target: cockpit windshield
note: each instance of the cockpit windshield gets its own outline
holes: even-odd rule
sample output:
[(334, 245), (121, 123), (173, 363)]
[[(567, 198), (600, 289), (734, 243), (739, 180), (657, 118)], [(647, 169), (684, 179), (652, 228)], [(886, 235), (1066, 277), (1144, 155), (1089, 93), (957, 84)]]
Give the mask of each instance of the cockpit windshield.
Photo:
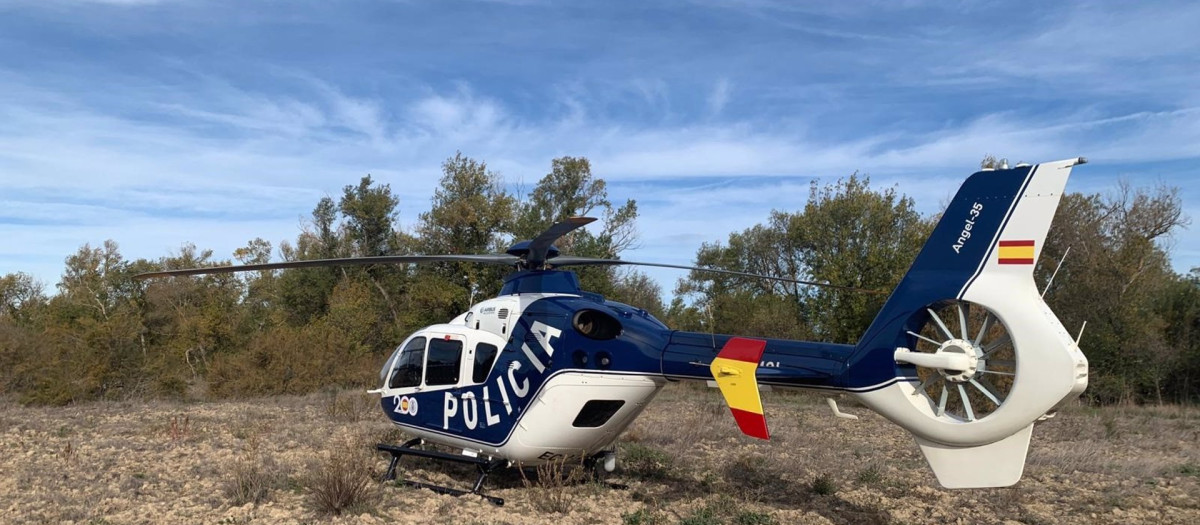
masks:
[(422, 370), (424, 359), (426, 338), (422, 337), (416, 337), (407, 343), (396, 360), (388, 387), (393, 388), (415, 387), (420, 385), (422, 377)]

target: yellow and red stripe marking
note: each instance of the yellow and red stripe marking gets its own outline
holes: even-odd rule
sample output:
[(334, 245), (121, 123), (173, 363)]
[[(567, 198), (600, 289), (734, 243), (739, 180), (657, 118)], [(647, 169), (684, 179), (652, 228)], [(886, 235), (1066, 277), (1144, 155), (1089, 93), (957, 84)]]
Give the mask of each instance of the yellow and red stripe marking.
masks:
[(756, 371), (767, 341), (735, 337), (730, 339), (710, 365), (710, 370), (730, 408), (731, 412), (741, 431), (748, 436), (769, 440), (769, 434), (755, 376)]
[(998, 255), (998, 264), (1034, 264), (1035, 244), (1033, 240), (1002, 240), (999, 242)]

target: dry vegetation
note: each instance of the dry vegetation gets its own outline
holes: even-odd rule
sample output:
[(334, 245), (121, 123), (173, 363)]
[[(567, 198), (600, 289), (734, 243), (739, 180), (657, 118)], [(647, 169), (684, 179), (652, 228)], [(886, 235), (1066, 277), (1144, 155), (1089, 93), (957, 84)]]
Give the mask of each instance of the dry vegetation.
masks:
[[(1200, 523), (1200, 410), (1192, 408), (1073, 408), (1037, 426), (1024, 481), (1010, 489), (948, 491), (939, 488), (907, 434), (861, 408), (842, 407), (863, 417), (858, 422), (834, 419), (819, 398), (778, 392), (765, 395), (773, 441), (761, 442), (740, 436), (716, 392), (685, 385), (671, 385), (621, 439), (619, 471), (602, 482), (588, 481), (569, 464), (522, 475), (513, 469), (489, 479), (490, 493), (508, 500), (502, 508), (473, 497), (454, 497), (373, 481), (387, 465), (383, 457), (370, 455), (375, 440), (398, 441), (404, 437), (388, 425), (366, 395), (347, 393), (209, 403), (99, 402), (60, 408), (24, 408), (8, 398), (0, 401), (0, 521), (20, 523), (501, 523), (750, 524), (833, 523)], [(404, 459), (401, 474), (437, 483), (467, 486), (474, 480), (470, 469)]]

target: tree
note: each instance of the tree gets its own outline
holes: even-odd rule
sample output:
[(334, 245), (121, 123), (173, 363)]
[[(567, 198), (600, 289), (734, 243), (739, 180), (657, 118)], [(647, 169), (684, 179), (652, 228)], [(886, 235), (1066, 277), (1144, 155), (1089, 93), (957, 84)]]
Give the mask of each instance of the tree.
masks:
[[(349, 185), (344, 187), (339, 209), (346, 221), (346, 229), (348, 238), (354, 248), (354, 256), (376, 256), (392, 254), (394, 234), (393, 227), (397, 214), (398, 199), (392, 195), (389, 184), (376, 185), (369, 174), (361, 179), (357, 186)], [(326, 234), (325, 227), (328, 210), (326, 201), (322, 200), (313, 214), (323, 242)]]
[[(631, 199), (616, 209), (609, 200), (605, 180), (593, 178), (589, 161), (582, 157), (561, 157), (553, 160), (550, 173), (541, 179), (521, 206), (514, 233), (518, 239), (531, 239), (556, 222), (572, 217), (599, 214), (603, 222), (599, 235), (585, 229), (577, 230), (559, 240), (556, 245), (561, 251), (572, 255), (605, 258), (617, 258), (624, 250), (633, 246), (637, 238), (635, 222), (638, 214), (636, 202)], [(615, 274), (612, 267), (589, 267), (578, 270), (584, 289), (604, 294), (611, 293)]]
[[(427, 254), (479, 254), (505, 251), (506, 231), (511, 230), (514, 219), (516, 200), (503, 189), (502, 179), (497, 173), (489, 171), (485, 163), (478, 162), (457, 152), (455, 156), (445, 161), (442, 166), (443, 175), (432, 199), (430, 211), (420, 214), (418, 230), (420, 250)], [(489, 296), (498, 292), (504, 268), (464, 263), (448, 263), (435, 267), (425, 267), (418, 271), (419, 277), (439, 279), (453, 289), (450, 303), (436, 308), (439, 317), (452, 316), (466, 309), (477, 296)]]
[[(813, 184), (809, 200), (802, 214), (792, 215), (788, 230), (791, 244), (799, 249), (801, 263), (812, 279), (839, 285), (887, 292), (897, 285), (933, 229), (934, 221), (918, 214), (912, 198), (896, 194), (894, 187), (879, 191), (871, 189), (869, 178), (855, 175), (819, 189)], [(853, 343), (866, 330), (886, 298), (885, 294), (872, 295), (831, 288), (813, 289), (804, 303), (806, 316), (812, 322), (814, 332), (818, 337), (835, 342)]]
[(427, 253), (473, 254), (490, 252), (502, 249), (503, 233), (511, 228), (515, 209), (515, 199), (503, 189), (503, 182), (499, 174), (488, 170), (485, 163), (476, 161), (457, 152), (454, 157), (448, 159), (442, 164), (443, 174), (432, 198), (430, 211), (420, 214), (418, 231), (422, 245)]
[[(886, 291), (897, 285), (931, 230), (934, 221), (919, 216), (911, 198), (896, 194), (895, 189), (871, 190), (868, 178), (854, 175), (822, 187), (813, 182), (805, 209), (794, 213), (773, 211), (766, 222), (730, 236), (726, 244), (706, 244), (697, 252), (696, 265), (720, 269), (830, 283), (836, 285)], [(812, 287), (762, 279), (693, 272), (677, 289), (677, 293), (690, 295), (714, 322), (713, 330), (742, 333), (750, 327), (767, 330), (763, 334), (787, 337), (813, 337), (836, 342), (854, 342), (866, 330), (885, 297), (829, 288)]]
[[(334, 267), (290, 269), (280, 273), (277, 285), (284, 316), (292, 325), (301, 325), (309, 322), (326, 311), (329, 296), (344, 272)], [(338, 210), (330, 197), (323, 197), (311, 213), (311, 223), (301, 231), (294, 244), (284, 241), (279, 248), (284, 261), (294, 261), (333, 258), (349, 255), (344, 248), (349, 244), (345, 231), (338, 223)]]
[(645, 310), (659, 319), (664, 319), (666, 312), (662, 300), (662, 288), (651, 278), (645, 273), (631, 269), (618, 273), (610, 298), (615, 301), (627, 304)]
[(37, 307), (44, 305), (47, 299), (43, 291), (44, 287), (29, 274), (19, 272), (8, 274), (0, 278), (0, 318), (6, 317), (15, 322), (27, 322)]
[[(1174, 229), (1187, 224), (1176, 188), (1161, 186), (1152, 190), (1121, 184), (1114, 195), (1064, 194), (1042, 253), (1043, 262), (1037, 273), (1039, 282), (1046, 282), (1059, 261), (1064, 262), (1045, 298), (1067, 328), (1074, 332), (1087, 322), (1080, 346), (1089, 358), (1092, 377), (1086, 395), (1100, 402), (1163, 400), (1173, 379), (1189, 360), (1188, 343), (1179, 338), (1188, 336), (1172, 326), (1172, 322), (1188, 322), (1190, 294), (1185, 279), (1171, 271), (1163, 241)], [(1062, 261), (1068, 247), (1070, 255)], [(1193, 395), (1177, 391), (1180, 396)]]

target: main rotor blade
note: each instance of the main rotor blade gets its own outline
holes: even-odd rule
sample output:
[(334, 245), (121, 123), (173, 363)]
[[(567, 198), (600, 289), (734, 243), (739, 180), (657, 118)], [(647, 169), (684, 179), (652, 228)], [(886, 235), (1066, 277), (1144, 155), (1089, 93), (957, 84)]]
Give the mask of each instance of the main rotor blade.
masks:
[(520, 259), (514, 256), (503, 254), (486, 254), (482, 255), (418, 255), (384, 256), (326, 259), (294, 261), (275, 263), (256, 264), (168, 270), (144, 273), (133, 276), (137, 279), (144, 279), (158, 277), (199, 275), (283, 269), (336, 266), (356, 266), (378, 264), (418, 264), (442, 262), (466, 262), (490, 264), (515, 265)]
[(576, 229), (595, 221), (597, 219), (590, 217), (571, 217), (549, 227), (530, 242), (529, 249), (526, 260), (530, 268), (540, 268), (545, 261), (549, 249), (556, 240)]
[(871, 294), (884, 294), (888, 292), (833, 284), (742, 272), (710, 268), (678, 265), (630, 261), (613, 259), (604, 259), (574, 256), (559, 256), (549, 262), (556, 267), (572, 265), (578, 266), (583, 265), (623, 265), (657, 267), (688, 270), (758, 278), (795, 283), (805, 285), (824, 287)]

